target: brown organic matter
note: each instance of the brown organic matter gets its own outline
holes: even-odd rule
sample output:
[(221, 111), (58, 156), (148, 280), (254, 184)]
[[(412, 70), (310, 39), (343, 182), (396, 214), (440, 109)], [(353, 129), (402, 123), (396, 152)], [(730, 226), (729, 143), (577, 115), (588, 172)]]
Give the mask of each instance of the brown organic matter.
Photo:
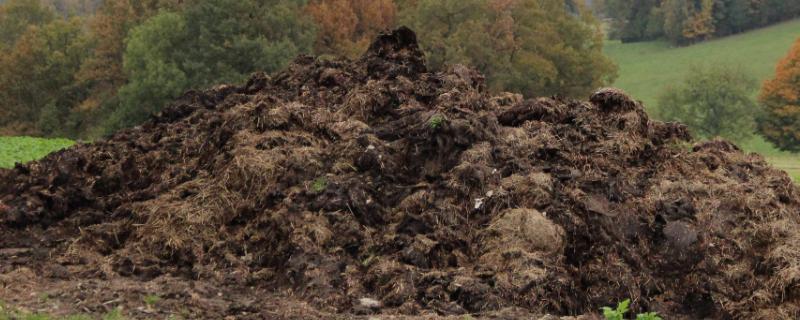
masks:
[[(271, 76), (257, 73), (243, 86), (222, 85), (210, 90), (189, 92), (146, 123), (94, 143), (75, 146), (33, 163), (0, 172), (0, 300), (17, 307), (63, 314), (87, 312), (99, 314), (120, 306), (132, 318), (154, 318), (171, 314), (194, 318), (279, 319), (349, 319), (379, 314), (383, 319), (442, 318), (464, 315), (500, 319), (534, 318), (546, 315), (596, 317), (599, 308), (631, 297), (633, 311), (656, 311), (666, 319), (787, 319), (800, 317), (800, 192), (785, 173), (769, 167), (763, 158), (720, 140), (691, 144), (686, 126), (650, 120), (640, 104), (617, 89), (600, 90), (586, 102), (555, 97), (524, 99), (515, 94), (489, 95), (479, 72), (457, 65), (441, 72), (428, 72), (414, 33), (405, 28), (379, 36), (362, 58), (354, 61), (300, 57), (284, 71)], [(152, 293), (162, 298), (155, 306), (145, 306), (141, 298)]]

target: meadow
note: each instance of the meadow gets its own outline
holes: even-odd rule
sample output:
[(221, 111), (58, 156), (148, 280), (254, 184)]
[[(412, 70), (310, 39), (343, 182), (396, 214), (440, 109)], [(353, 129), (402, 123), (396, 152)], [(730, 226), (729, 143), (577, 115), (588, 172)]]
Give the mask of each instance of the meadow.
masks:
[[(613, 85), (624, 90), (643, 103), (648, 110), (653, 111), (657, 106), (658, 95), (668, 86), (679, 84), (688, 72), (695, 68), (713, 65), (725, 65), (742, 70), (754, 76), (760, 83), (774, 75), (776, 65), (788, 52), (793, 43), (800, 35), (800, 18), (781, 24), (715, 40), (705, 42), (686, 47), (675, 47), (664, 41), (657, 41), (633, 43), (622, 43), (618, 41), (607, 41), (604, 51), (619, 65), (619, 77)], [(800, 155), (781, 151), (757, 136), (739, 146), (749, 152), (756, 152), (763, 155), (775, 166), (787, 171), (796, 181), (800, 181)]]
[(75, 142), (68, 139), (51, 139), (28, 137), (8, 137), (0, 136), (0, 168), (12, 168), (16, 162), (26, 162), (38, 159), (50, 153), (73, 145)]

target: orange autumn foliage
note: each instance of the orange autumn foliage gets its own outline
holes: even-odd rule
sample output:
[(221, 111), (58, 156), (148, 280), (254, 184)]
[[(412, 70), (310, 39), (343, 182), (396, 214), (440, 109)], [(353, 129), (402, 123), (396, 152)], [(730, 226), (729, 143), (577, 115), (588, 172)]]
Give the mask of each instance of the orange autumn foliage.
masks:
[(350, 57), (355, 57), (366, 49), (371, 39), (379, 32), (394, 26), (397, 14), (397, 8), (393, 0), (317, 0), (309, 2), (306, 8), (307, 13), (313, 18), (318, 29), (318, 33), (315, 48), (316, 54), (344, 55)]
[(781, 149), (789, 151), (800, 151), (800, 38), (795, 43), (787, 56), (777, 64), (775, 77), (764, 82), (759, 99), (764, 109), (763, 114), (759, 121), (758, 129), (763, 136)]

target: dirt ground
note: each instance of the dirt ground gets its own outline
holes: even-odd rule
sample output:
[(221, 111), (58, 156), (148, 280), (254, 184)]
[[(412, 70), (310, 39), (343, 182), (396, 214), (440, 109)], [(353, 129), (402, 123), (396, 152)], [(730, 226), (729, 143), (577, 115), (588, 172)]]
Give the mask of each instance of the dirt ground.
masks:
[[(759, 155), (742, 153), (735, 145), (719, 140), (693, 144), (685, 125), (650, 120), (640, 104), (616, 89), (601, 89), (584, 102), (556, 97), (527, 98), (509, 92), (494, 96), (486, 91), (483, 75), (457, 64), (442, 72), (428, 72), (413, 31), (400, 29), (379, 37), (361, 59), (353, 61), (300, 57), (284, 71), (273, 75), (256, 74), (243, 86), (221, 85), (210, 90), (189, 92), (147, 123), (94, 143), (75, 146), (39, 161), (0, 172), (0, 300), (17, 308), (60, 315), (79, 313), (99, 315), (120, 307), (129, 318), (290, 319), (464, 319), (464, 315), (490, 319), (557, 319), (546, 314), (595, 320), (599, 309), (630, 297), (634, 312), (656, 311), (666, 319), (800, 319), (800, 192), (785, 173), (771, 168)], [(147, 296), (158, 296), (157, 303), (145, 303)]]

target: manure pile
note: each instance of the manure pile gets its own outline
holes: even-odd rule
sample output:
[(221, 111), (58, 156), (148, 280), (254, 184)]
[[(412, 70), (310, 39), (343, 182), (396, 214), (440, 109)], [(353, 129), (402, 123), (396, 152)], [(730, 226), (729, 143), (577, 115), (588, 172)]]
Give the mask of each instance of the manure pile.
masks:
[[(640, 104), (614, 89), (599, 90), (587, 102), (560, 98), (523, 99), (516, 94), (489, 95), (482, 74), (457, 64), (443, 72), (429, 73), (413, 32), (403, 28), (379, 37), (361, 59), (324, 61), (304, 56), (276, 75), (256, 74), (244, 86), (219, 86), (208, 91), (187, 93), (151, 121), (92, 144), (78, 145), (33, 163), (0, 172), (0, 300), (24, 308), (58, 313), (85, 312), (97, 314), (119, 307), (132, 318), (153, 318), (173, 314), (191, 318), (270, 319), (434, 318), (470, 314), (478, 318), (537, 318), (546, 314), (592, 318), (599, 308), (631, 297), (634, 311), (656, 311), (666, 319), (790, 319), (800, 317), (800, 194), (786, 173), (770, 168), (760, 156), (741, 152), (735, 145), (719, 140), (691, 145), (686, 126), (650, 120)], [(154, 305), (141, 302), (147, 294), (161, 297)]]

